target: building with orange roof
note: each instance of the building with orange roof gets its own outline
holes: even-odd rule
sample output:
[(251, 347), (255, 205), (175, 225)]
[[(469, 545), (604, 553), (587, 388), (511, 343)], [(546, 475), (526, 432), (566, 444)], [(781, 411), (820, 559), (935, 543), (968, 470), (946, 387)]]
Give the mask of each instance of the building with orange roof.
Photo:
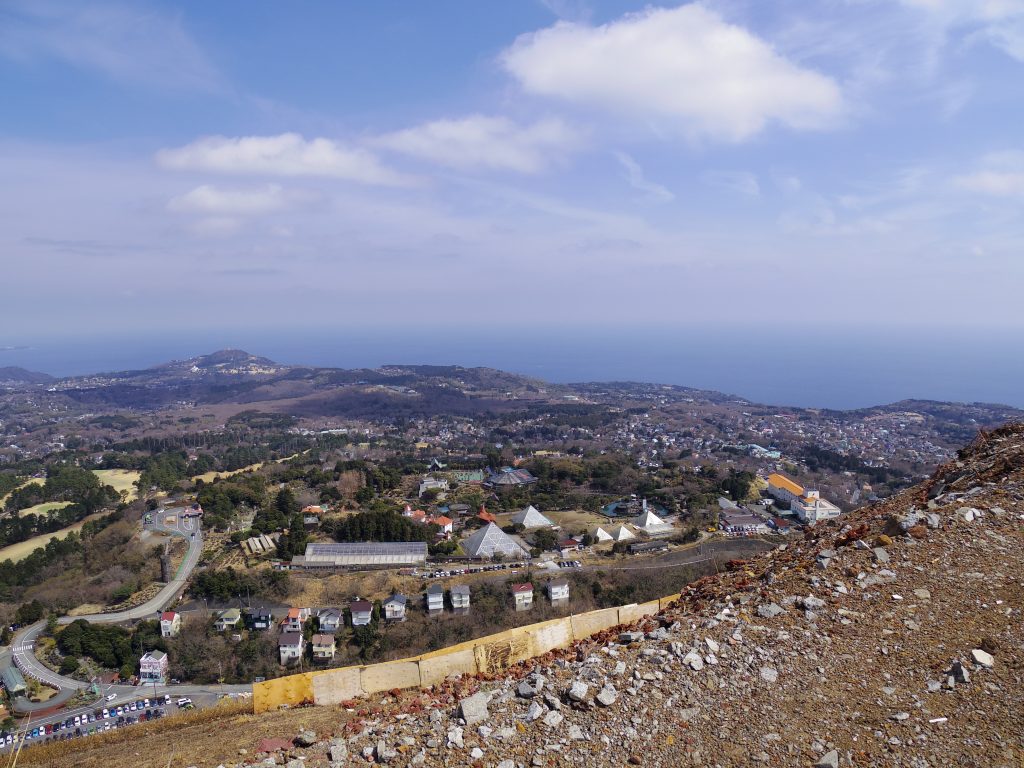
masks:
[(805, 489), (795, 482), (783, 475), (778, 473), (773, 473), (768, 476), (767, 480), (769, 494), (784, 504), (791, 504), (805, 494)]

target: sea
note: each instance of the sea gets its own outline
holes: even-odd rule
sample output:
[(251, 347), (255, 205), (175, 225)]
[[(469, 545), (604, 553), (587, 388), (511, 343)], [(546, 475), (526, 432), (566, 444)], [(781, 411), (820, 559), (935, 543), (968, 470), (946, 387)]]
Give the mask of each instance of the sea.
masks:
[(556, 383), (626, 381), (671, 384), (718, 391), (759, 403), (785, 406), (850, 409), (886, 404), (909, 398), (947, 401), (996, 403), (1024, 408), (1024, 333), (997, 331), (809, 331), (762, 328), (753, 329), (665, 328), (643, 329), (517, 329), (486, 331), (449, 328), (366, 329), (351, 328), (286, 330), (222, 329), (183, 332), (35, 338), (0, 333), (0, 366), (17, 366), (61, 376), (146, 368), (174, 359), (185, 359), (226, 348), (236, 348), (283, 363), (347, 368), (372, 367), (388, 364), (424, 364), (492, 367)]

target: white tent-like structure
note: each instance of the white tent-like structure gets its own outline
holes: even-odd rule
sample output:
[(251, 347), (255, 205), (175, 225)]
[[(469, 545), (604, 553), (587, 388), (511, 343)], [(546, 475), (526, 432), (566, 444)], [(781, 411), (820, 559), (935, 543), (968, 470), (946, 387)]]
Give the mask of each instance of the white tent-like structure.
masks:
[(485, 527), (479, 529), (461, 542), (461, 547), (467, 556), (477, 558), (492, 558), (496, 555), (515, 557), (528, 557), (528, 552), (519, 544), (499, 528), (495, 523), (491, 522)]
[(602, 527), (598, 527), (593, 534), (596, 541), (600, 542), (604, 542), (613, 541), (613, 536), (609, 533)]
[(636, 536), (624, 526), (620, 526), (612, 531), (611, 532), (612, 541), (620, 542), (636, 538)]
[(534, 507), (531, 505), (519, 512), (511, 518), (512, 523), (522, 526), (527, 529), (543, 527), (551, 527), (555, 524)]
[(633, 519), (634, 526), (649, 535), (656, 535), (669, 533), (673, 530), (673, 526), (665, 522), (650, 510), (645, 510), (642, 514)]

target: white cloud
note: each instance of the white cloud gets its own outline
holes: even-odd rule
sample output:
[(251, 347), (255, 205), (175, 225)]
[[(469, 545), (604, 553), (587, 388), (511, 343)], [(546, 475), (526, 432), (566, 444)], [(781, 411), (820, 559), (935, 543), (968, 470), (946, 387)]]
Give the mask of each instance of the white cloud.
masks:
[(296, 195), (287, 192), (279, 185), (269, 184), (264, 186), (251, 188), (224, 188), (211, 185), (201, 185), (184, 194), (171, 199), (168, 204), (168, 209), (174, 212), (214, 215), (257, 215), (275, 212), (287, 209), (294, 202)]
[(757, 176), (749, 172), (737, 171), (709, 171), (702, 174), (701, 178), (704, 183), (739, 194), (750, 197), (756, 197), (760, 195), (760, 186)]
[(676, 197), (672, 192), (662, 185), (649, 181), (646, 177), (640, 165), (630, 156), (623, 152), (616, 152), (615, 157), (623, 168), (627, 180), (632, 187), (644, 193), (647, 198), (660, 202), (670, 202)]
[(42, 59), (56, 59), (76, 67), (95, 71), (122, 82), (220, 92), (226, 88), (223, 77), (184, 28), (178, 14), (166, 14), (150, 7), (112, 2), (61, 2), (54, 0), (4, 3), (0, 25), (0, 54), (16, 61), (30, 63)]
[(404, 185), (413, 183), (410, 178), (383, 166), (371, 152), (357, 147), (346, 147), (326, 138), (305, 139), (297, 133), (286, 133), (275, 136), (227, 137), (221, 136), (205, 137), (180, 148), (159, 150), (155, 158), (162, 167), (178, 170), (193, 170), (234, 174), (247, 174), (296, 177), (301, 176), (337, 178), (369, 184), (386, 185)]
[(562, 21), (547, 29), (521, 36), (502, 56), (502, 63), (527, 92), (605, 109), (638, 120), (667, 120), (691, 136), (732, 141), (748, 139), (773, 121), (798, 129), (820, 128), (835, 122), (844, 107), (838, 84), (822, 74), (795, 65), (775, 52), (770, 45), (744, 29), (724, 22), (716, 13), (693, 3), (673, 9), (649, 9), (598, 27)]
[(990, 154), (984, 157), (976, 170), (953, 178), (953, 186), (966, 191), (996, 197), (1024, 197), (1024, 152), (1009, 151)]
[(969, 41), (987, 41), (1016, 60), (1024, 62), (1024, 0), (898, 0), (904, 5), (927, 13), (929, 19), (945, 32), (952, 29), (966, 31)]
[(442, 119), (385, 135), (374, 140), (373, 144), (442, 165), (463, 170), (478, 168), (533, 173), (541, 171), (578, 145), (580, 137), (559, 119), (542, 119), (530, 125), (520, 125), (504, 117), (491, 117), (477, 114), (458, 119)]
[(957, 186), (965, 190), (1003, 197), (1024, 195), (1024, 171), (1014, 172), (981, 171), (956, 178)]

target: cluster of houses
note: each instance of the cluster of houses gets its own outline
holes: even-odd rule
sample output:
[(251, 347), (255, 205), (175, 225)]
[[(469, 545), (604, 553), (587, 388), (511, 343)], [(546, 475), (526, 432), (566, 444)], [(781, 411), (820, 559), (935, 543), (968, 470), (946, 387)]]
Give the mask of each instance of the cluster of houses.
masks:
[[(217, 632), (237, 632), (242, 626), (250, 631), (264, 631), (279, 626), (278, 647), (280, 664), (286, 666), (302, 658), (306, 652), (307, 641), (303, 631), (307, 621), (316, 618), (316, 631), (308, 641), (314, 661), (331, 662), (337, 653), (336, 634), (346, 626), (346, 610), (331, 607), (318, 609), (291, 607), (278, 623), (273, 612), (264, 608), (228, 608), (217, 613), (213, 625)], [(455, 585), (447, 590), (439, 583), (433, 583), (425, 591), (424, 600), (427, 616), (436, 616), (444, 613), (448, 606), (454, 614), (469, 614), (471, 599), (471, 588), (466, 584)], [(141, 677), (144, 682), (166, 682), (168, 661), (163, 651), (150, 651), (140, 659)], [(407, 596), (395, 593), (381, 603), (380, 617), (387, 623), (405, 621), (409, 600)], [(374, 622), (374, 604), (368, 600), (357, 598), (347, 605), (348, 622), (354, 629)], [(532, 608), (535, 586), (531, 583), (518, 583), (510, 588), (516, 612)], [(566, 604), (569, 598), (569, 583), (566, 578), (550, 580), (545, 586), (550, 602), (557, 607)], [(161, 632), (164, 637), (176, 637), (181, 631), (182, 616), (174, 611), (166, 611), (160, 616)]]

